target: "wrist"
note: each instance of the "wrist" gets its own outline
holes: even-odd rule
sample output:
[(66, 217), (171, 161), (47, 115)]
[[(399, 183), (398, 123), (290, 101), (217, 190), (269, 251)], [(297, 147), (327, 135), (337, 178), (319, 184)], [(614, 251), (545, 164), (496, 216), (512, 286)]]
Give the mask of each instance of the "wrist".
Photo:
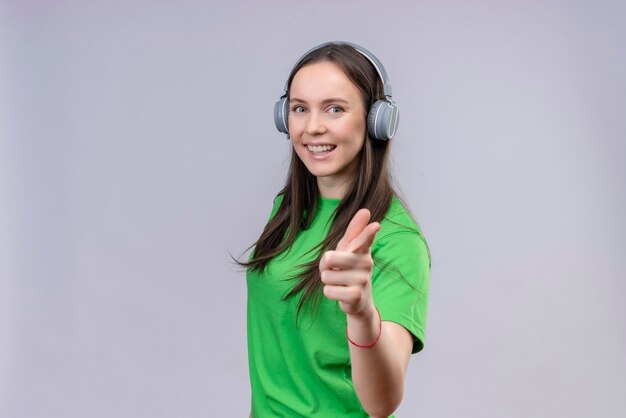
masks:
[(357, 313), (347, 313), (346, 315), (348, 322), (352, 322), (361, 324), (374, 323), (378, 324), (378, 311), (375, 305), (372, 303), (367, 306)]
[(346, 337), (351, 345), (361, 348), (369, 348), (375, 346), (382, 334), (382, 318), (378, 310), (374, 305), (371, 310), (361, 315), (352, 315), (348, 317), (346, 332)]

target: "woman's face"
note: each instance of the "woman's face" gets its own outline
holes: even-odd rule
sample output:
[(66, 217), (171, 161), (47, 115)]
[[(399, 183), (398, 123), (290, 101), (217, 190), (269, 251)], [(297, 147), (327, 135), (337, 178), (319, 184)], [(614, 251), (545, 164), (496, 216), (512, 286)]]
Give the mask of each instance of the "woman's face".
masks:
[(290, 87), (290, 97), (288, 121), (289, 133), (295, 151), (310, 172), (316, 177), (321, 194), (326, 197), (342, 198), (347, 189), (349, 181), (357, 166), (358, 158), (366, 136), (366, 113), (360, 91), (338, 66), (330, 62), (323, 61), (304, 66), (295, 74)]

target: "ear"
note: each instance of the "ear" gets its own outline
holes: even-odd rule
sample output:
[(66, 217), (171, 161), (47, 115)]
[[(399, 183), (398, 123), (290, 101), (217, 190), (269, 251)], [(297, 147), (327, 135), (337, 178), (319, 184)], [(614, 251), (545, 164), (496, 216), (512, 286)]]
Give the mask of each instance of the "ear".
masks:
[(289, 103), (288, 99), (286, 95), (284, 95), (275, 103), (274, 108), (274, 117), (275, 125), (279, 132), (289, 135), (288, 126), (288, 121)]
[(385, 100), (377, 100), (372, 106), (369, 112), (367, 120), (368, 132), (374, 139), (381, 140), (388, 140), (393, 138), (397, 130), (399, 119), (399, 114), (397, 106), (393, 102)]

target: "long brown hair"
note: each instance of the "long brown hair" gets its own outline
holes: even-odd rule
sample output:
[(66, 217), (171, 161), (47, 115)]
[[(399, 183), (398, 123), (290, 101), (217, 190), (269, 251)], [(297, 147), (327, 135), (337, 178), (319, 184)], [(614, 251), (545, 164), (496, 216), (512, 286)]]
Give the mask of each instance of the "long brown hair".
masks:
[[(380, 222), (388, 210), (396, 193), (392, 186), (389, 164), (390, 141), (382, 141), (367, 137), (358, 156), (358, 164), (345, 196), (341, 200), (334, 213), (334, 217), (327, 236), (311, 251), (319, 251), (312, 261), (296, 266), (299, 273), (292, 277), (297, 282), (282, 299), (290, 298), (300, 294), (297, 311), (299, 315), (306, 302), (310, 301), (314, 307), (318, 305), (323, 285), (320, 279), (319, 262), (325, 251), (335, 249), (350, 221), (359, 209), (368, 208), (371, 214), (370, 222)], [(290, 247), (295, 241), (298, 231), (308, 228), (316, 214), (318, 200), (320, 196), (315, 176), (311, 174), (292, 148), (290, 165), (286, 184), (281, 191), (282, 201), (275, 215), (268, 222), (258, 240), (253, 244), (255, 248), (248, 262), (236, 261), (254, 272), (262, 272), (272, 259)], [(370, 62), (351, 46), (339, 44), (331, 44), (312, 51), (300, 60), (289, 76), (287, 94), (289, 98), (291, 83), (296, 73), (306, 65), (325, 61), (333, 63), (341, 69), (360, 91), (367, 111), (376, 100), (383, 99), (383, 85), (377, 72)]]

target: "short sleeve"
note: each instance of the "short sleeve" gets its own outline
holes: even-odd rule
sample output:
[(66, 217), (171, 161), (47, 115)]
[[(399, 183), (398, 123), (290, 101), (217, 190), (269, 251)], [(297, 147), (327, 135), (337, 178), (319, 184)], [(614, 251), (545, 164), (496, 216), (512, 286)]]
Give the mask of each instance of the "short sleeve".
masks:
[(372, 245), (372, 255), (374, 259), (374, 265), (372, 277), (372, 289), (374, 301), (384, 321), (390, 321), (398, 323), (408, 330), (414, 336), (413, 353), (417, 353), (423, 348), (427, 310), (430, 273), (430, 258), (428, 248), (422, 235), (414, 231), (398, 231), (382, 237)]

